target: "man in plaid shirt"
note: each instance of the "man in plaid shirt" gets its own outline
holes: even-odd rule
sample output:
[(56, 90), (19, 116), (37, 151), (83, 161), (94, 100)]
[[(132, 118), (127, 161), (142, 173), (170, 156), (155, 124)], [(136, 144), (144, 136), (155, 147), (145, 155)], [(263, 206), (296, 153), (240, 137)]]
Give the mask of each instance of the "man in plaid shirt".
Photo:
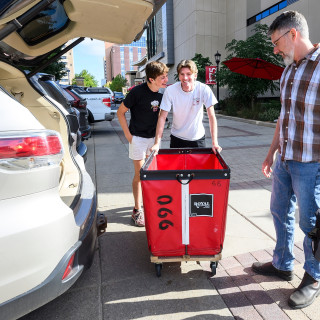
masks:
[(266, 177), (270, 177), (272, 171), (271, 167), (278, 152), (273, 174), (273, 184), (270, 208), (273, 218), (277, 239), (272, 262), (264, 263), (255, 262), (252, 266), (253, 271), (261, 274), (276, 276), (288, 281), (293, 279), (294, 255), (293, 251), (294, 243), (295, 213), (296, 202), (298, 202), (300, 219), (299, 225), (305, 235), (303, 244), (305, 257), (304, 269), (305, 273), (300, 285), (290, 296), (288, 303), (293, 309), (309, 306), (320, 293), (320, 262), (315, 259), (312, 250), (312, 243), (308, 235), (315, 225), (317, 212), (320, 206), (320, 62), (320, 49), (319, 44), (313, 45), (309, 38), (308, 26), (305, 17), (296, 11), (286, 11), (276, 18), (269, 28), (269, 34), (274, 47), (274, 53), (281, 55), (286, 66), (280, 81), (280, 96), (282, 108), (270, 149), (262, 166), (262, 171)]

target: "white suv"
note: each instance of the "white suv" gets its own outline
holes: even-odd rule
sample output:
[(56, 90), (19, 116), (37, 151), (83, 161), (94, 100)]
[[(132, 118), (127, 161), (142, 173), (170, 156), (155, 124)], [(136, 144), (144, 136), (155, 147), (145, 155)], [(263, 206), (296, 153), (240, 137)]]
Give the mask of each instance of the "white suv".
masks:
[[(115, 1), (111, 0), (98, 1), (84, 0), (8, 0), (0, 2), (0, 202), (0, 319), (16, 319), (57, 297), (71, 286), (91, 263), (94, 255), (97, 232), (97, 206), (95, 189), (91, 179), (86, 170), (83, 159), (76, 151), (77, 136), (73, 133), (78, 125), (62, 106), (50, 96), (43, 93), (30, 78), (39, 71), (39, 65), (47, 63), (53, 55), (57, 56), (57, 49), (69, 40), (82, 35), (110, 42), (131, 43), (137, 34), (142, 34), (144, 25), (161, 6), (164, 1), (138, 0)], [(21, 70), (26, 67), (32, 68), (30, 74)], [(88, 24), (88, 20), (96, 23)]]

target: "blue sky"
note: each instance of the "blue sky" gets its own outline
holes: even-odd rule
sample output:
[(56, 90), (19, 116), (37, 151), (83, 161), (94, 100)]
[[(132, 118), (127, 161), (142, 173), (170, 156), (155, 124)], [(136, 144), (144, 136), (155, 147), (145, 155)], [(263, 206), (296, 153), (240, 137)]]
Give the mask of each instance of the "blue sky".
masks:
[(101, 81), (104, 77), (104, 71), (103, 58), (105, 53), (104, 48), (104, 42), (97, 40), (92, 40), (89, 38), (85, 38), (85, 40), (76, 46), (73, 51), (74, 61), (75, 73), (80, 73), (84, 69), (85, 69), (94, 76), (97, 81), (99, 86), (101, 85)]

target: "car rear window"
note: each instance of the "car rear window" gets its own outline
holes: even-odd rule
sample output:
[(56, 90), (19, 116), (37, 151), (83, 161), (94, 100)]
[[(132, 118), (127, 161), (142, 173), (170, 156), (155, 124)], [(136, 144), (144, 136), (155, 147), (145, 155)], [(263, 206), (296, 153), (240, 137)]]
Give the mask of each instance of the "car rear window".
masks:
[(75, 100), (73, 96), (67, 91), (66, 90), (62, 90), (63, 93), (69, 101), (74, 101)]
[(71, 89), (73, 90), (79, 94), (81, 95), (81, 93), (86, 93), (88, 92), (83, 89), (84, 88), (79, 87), (75, 87)]
[(54, 81), (46, 80), (39, 79), (39, 82), (45, 90), (47, 94), (55, 100), (57, 101), (67, 109), (70, 107), (67, 96), (66, 92), (55, 83)]
[(24, 40), (28, 45), (35, 45), (45, 40), (58, 33), (65, 28), (66, 28), (69, 22), (69, 19), (66, 13), (62, 4), (63, 0), (56, 0), (42, 11), (34, 18), (24, 26), (16, 31), (19, 33), (19, 34)]
[(70, 90), (78, 99), (83, 100), (83, 99), (74, 89), (70, 89)]
[(95, 93), (102, 93), (111, 94), (111, 91), (107, 88), (87, 88), (88, 92)]

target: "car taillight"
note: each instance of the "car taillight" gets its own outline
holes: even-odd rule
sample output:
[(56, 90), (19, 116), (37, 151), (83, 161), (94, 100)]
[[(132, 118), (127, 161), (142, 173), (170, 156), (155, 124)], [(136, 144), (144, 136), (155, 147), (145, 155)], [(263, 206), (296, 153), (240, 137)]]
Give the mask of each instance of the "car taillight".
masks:
[(75, 252), (71, 257), (65, 270), (63, 275), (62, 280), (64, 280), (70, 273), (72, 271), (73, 265), (75, 254)]
[(85, 108), (87, 105), (87, 101), (80, 101), (79, 104), (80, 109), (81, 108)]
[(108, 107), (111, 107), (111, 99), (109, 98), (103, 98), (102, 102)]
[(115, 99), (113, 95), (112, 97), (112, 101), (113, 103)]
[(80, 107), (79, 106), (79, 101), (75, 100), (73, 101), (72, 102), (72, 106), (76, 108)]
[(53, 131), (47, 130), (39, 132), (41, 131), (25, 133), (17, 132), (18, 133), (11, 132), (10, 135), (0, 134), (0, 168), (12, 170), (22, 170), (54, 165), (58, 165), (61, 161), (63, 156), (63, 149), (59, 133)]

